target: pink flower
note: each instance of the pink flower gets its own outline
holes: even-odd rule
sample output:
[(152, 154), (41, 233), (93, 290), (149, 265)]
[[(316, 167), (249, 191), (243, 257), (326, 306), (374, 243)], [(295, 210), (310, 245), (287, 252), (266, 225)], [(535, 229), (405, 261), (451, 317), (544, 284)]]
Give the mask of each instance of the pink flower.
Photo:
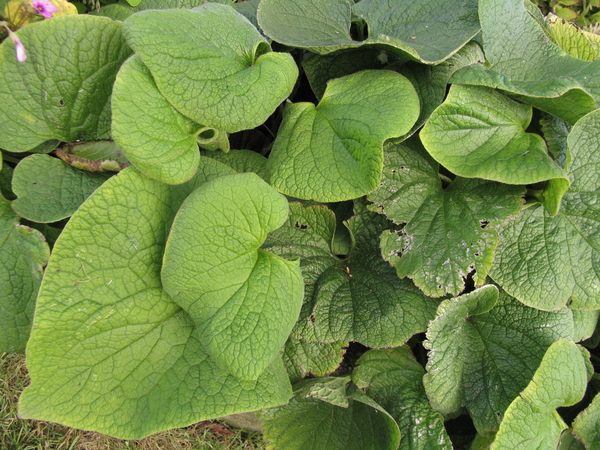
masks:
[(16, 57), (19, 62), (24, 62), (27, 58), (25, 47), (17, 36), (8, 26), (5, 22), (0, 22), (0, 26), (4, 26), (7, 31), (10, 38), (15, 45), (16, 51)]
[(46, 18), (51, 18), (53, 15), (53, 13), (58, 11), (57, 6), (51, 3), (47, 0), (32, 0), (31, 3), (32, 7), (36, 10), (36, 12)]

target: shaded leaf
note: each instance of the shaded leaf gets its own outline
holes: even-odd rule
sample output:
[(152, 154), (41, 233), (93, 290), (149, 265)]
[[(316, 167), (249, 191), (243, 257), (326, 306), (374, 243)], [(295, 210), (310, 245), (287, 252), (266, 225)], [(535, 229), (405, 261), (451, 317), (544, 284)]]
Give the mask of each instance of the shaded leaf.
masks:
[(36, 154), (22, 159), (15, 169), (12, 184), (13, 190), (17, 197), (11, 204), (13, 210), (22, 217), (35, 222), (48, 223), (55, 222), (70, 217), (89, 196), (109, 178), (111, 174), (86, 172), (74, 168), (55, 158), (46, 155)]

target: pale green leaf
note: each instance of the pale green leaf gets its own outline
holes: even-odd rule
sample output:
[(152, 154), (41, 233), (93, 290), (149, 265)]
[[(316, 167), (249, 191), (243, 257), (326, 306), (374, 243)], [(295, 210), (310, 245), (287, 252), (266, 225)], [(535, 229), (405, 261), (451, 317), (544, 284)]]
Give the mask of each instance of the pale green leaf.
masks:
[(19, 416), (62, 423), (68, 426), (97, 431), (121, 438), (138, 439), (159, 431), (233, 413), (250, 411), (287, 402), (291, 391), (283, 363), (278, 359), (257, 381), (242, 381), (219, 369), (207, 354), (197, 337), (193, 321), (162, 289), (160, 275), (164, 247), (175, 213), (189, 193), (209, 180), (233, 172), (228, 167), (208, 158), (202, 158), (197, 175), (184, 185), (172, 186), (149, 179), (130, 167), (110, 179), (86, 201), (68, 223), (56, 244), (40, 291), (32, 334), (28, 347), (28, 368), (32, 382), (20, 399)]
[(55, 140), (72, 142), (102, 138), (110, 132), (110, 99), (113, 83), (120, 66), (131, 52), (121, 33), (121, 24), (104, 17), (97, 17), (86, 15), (68, 15), (30, 24), (16, 33), (27, 50), (27, 60), (19, 63), (15, 57), (15, 48), (11, 39), (5, 39), (0, 46), (0, 101), (0, 147), (10, 151), (22, 152), (30, 150), (48, 140)]
[(115, 82), (112, 100), (113, 113), (112, 124), (113, 137), (126, 156), (141, 172), (150, 177), (169, 184), (179, 184), (191, 179), (198, 167), (200, 154), (196, 137), (205, 127), (195, 123), (181, 114), (171, 106), (158, 90), (150, 72), (138, 56), (134, 55), (122, 67)]
[(299, 390), (303, 398), (313, 398), (318, 399), (333, 405), (345, 408), (349, 408), (349, 399), (347, 393), (350, 381), (350, 375), (343, 377), (325, 377), (321, 378), (316, 382), (313, 380), (304, 380), (295, 385), (295, 390)]
[(456, 295), (464, 289), (466, 276), (474, 270), (474, 281), (477, 286), (483, 284), (493, 261), (494, 251), (498, 241), (497, 231), (505, 221), (517, 215), (521, 208), (524, 189), (519, 186), (509, 186), (490, 181), (457, 177), (444, 188), (434, 165), (422, 153), (422, 149), (416, 140), (386, 147), (386, 162), (380, 189), (367, 197), (377, 205), (374, 209), (383, 212), (389, 219), (398, 224), (407, 223), (401, 230), (384, 232), (381, 237), (381, 253), (395, 268), (398, 276), (411, 278), (427, 295), (439, 297), (449, 293)]
[(288, 404), (283, 406), (265, 410), (262, 415), (265, 439), (269, 450), (313, 450), (317, 449), (340, 450), (397, 450), (400, 439), (398, 427), (392, 417), (373, 401), (357, 391), (347, 397), (348, 407), (340, 407), (313, 397), (305, 398), (304, 394), (307, 388), (317, 388), (328, 381), (327, 377), (304, 381), (301, 389), (297, 390)]
[(10, 202), (6, 201), (0, 195), (0, 285), (2, 289), (0, 296), (0, 352), (14, 352), (23, 350), (28, 340), (38, 291), (43, 273), (43, 268), (46, 264), (50, 253), (48, 245), (40, 232), (25, 226), (19, 225), (18, 218), (11, 208)]
[(277, 356), (298, 317), (303, 297), (303, 284), (298, 259), (291, 262), (259, 249), (268, 233), (280, 227), (287, 220), (288, 204), (284, 196), (278, 193), (255, 174), (247, 173), (222, 177), (208, 182), (196, 190), (185, 200), (174, 222), (167, 242), (161, 278), (166, 291), (195, 321), (198, 336), (215, 362), (238, 378), (249, 380), (257, 379)]
[(366, 393), (385, 409), (397, 422), (402, 434), (399, 450), (428, 450), (432, 449), (449, 450), (453, 448), (444, 426), (444, 416), (431, 408), (421, 380), (426, 372), (415, 360), (409, 347), (403, 346), (392, 349), (370, 350), (360, 357), (355, 368), (352, 373), (353, 382), (360, 388), (366, 388)]
[(453, 85), (444, 103), (435, 110), (421, 132), (420, 136), (424, 146), (434, 159), (453, 173), (463, 177), (487, 179), (509, 184), (530, 184), (554, 178), (567, 178), (565, 172), (549, 156), (544, 141), (539, 135), (525, 132), (531, 120), (532, 108), (514, 101), (496, 91), (485, 87)]
[(248, 20), (229, 6), (212, 3), (207, 3), (191, 10), (174, 9), (168, 10), (149, 10), (134, 14), (124, 22), (124, 33), (128, 42), (149, 69), (160, 92), (180, 113), (194, 121), (206, 126), (231, 132), (253, 128), (263, 123), (290, 94), (298, 75), (298, 69), (290, 54), (272, 52), (268, 43)]
[[(451, 82), (482, 85), (522, 95), (525, 99), (530, 98), (533, 105), (561, 118), (572, 125), (577, 119), (595, 108), (595, 102), (600, 101), (600, 79), (597, 75), (600, 69), (600, 60), (589, 62), (580, 60), (569, 55), (550, 39), (543, 24), (530, 10), (537, 9), (527, 1), (519, 0), (480, 0), (479, 5), (479, 16), (483, 32), (484, 49), (488, 64), (468, 66), (458, 71), (452, 78)], [(552, 101), (543, 101), (548, 97)]]
[(288, 104), (268, 162), (272, 185), (281, 192), (294, 197), (329, 202), (357, 198), (376, 189), (380, 181), (383, 163), (383, 142), (388, 138), (401, 136), (409, 131), (419, 115), (419, 99), (411, 83), (401, 75), (390, 71), (365, 70), (329, 82), (326, 92), (317, 106), (310, 103)]
[(448, 414), (456, 411), (462, 406), (466, 406), (479, 433), (497, 430), (506, 409), (513, 400), (528, 384), (549, 346), (559, 338), (572, 339), (575, 332), (573, 312), (566, 308), (556, 312), (546, 312), (527, 307), (501, 291), (495, 306), (496, 287), (488, 285), (471, 293), (444, 302), (439, 306), (437, 318), (430, 324), (424, 345), (430, 352), (423, 382), (432, 406), (440, 412)]
[(36, 154), (23, 159), (15, 169), (12, 184), (13, 190), (17, 198), (12, 203), (13, 210), (22, 217), (35, 222), (48, 223), (58, 221), (71, 216), (88, 197), (109, 178), (110, 174), (86, 172), (76, 169), (68, 165), (59, 159), (40, 154)]
[(550, 346), (544, 356), (530, 383), (508, 407), (493, 444), (490, 450), (517, 450), (548, 449), (557, 448), (562, 431), (568, 427), (557, 412), (555, 408), (576, 404), (583, 396), (587, 385), (586, 364), (581, 352), (573, 342), (561, 339)]
[(575, 309), (600, 309), (600, 268), (597, 263), (600, 253), (600, 146), (598, 135), (600, 127), (600, 111), (596, 111), (582, 118), (572, 129), (567, 142), (573, 158), (568, 171), (572, 184), (568, 192), (564, 195), (560, 212), (551, 218), (542, 208), (534, 206), (526, 209), (518, 218), (499, 230), (500, 241), (490, 276), (509, 293), (527, 305), (544, 310), (557, 310), (568, 302)]

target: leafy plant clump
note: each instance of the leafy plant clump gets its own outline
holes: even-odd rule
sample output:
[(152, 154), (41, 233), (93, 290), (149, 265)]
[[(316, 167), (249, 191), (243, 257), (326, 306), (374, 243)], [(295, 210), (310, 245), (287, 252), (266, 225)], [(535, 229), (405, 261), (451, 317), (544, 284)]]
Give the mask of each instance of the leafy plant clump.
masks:
[(595, 449), (600, 445), (597, 328), (600, 305), (600, 65), (597, 35), (551, 17), (524, 0), (409, 1), (361, 0), (255, 0), (239, 3), (180, 0), (109, 4), (87, 14), (59, 13), (59, 3), (40, 0), (20, 16), (28, 25), (15, 31), (10, 0), (4, 9), (10, 35), (0, 46), (0, 146), (2, 150), (0, 213), (0, 351), (26, 350), (31, 383), (20, 398), (20, 417), (47, 420), (128, 440), (230, 414), (258, 411), (270, 449)]

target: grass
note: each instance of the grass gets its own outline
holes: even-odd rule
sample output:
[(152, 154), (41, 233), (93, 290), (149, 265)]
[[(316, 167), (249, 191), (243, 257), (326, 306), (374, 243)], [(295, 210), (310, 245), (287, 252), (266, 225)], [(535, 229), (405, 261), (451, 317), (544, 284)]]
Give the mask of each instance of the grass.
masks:
[(98, 433), (69, 428), (58, 424), (32, 420), (20, 420), (17, 416), (17, 403), (19, 395), (30, 382), (25, 365), (25, 355), (20, 353), (0, 353), (0, 449), (5, 450), (180, 450), (253, 450), (264, 449), (263, 437), (258, 433), (247, 433), (233, 429), (214, 421), (204, 421), (191, 426), (155, 434), (141, 440), (120, 440)]

